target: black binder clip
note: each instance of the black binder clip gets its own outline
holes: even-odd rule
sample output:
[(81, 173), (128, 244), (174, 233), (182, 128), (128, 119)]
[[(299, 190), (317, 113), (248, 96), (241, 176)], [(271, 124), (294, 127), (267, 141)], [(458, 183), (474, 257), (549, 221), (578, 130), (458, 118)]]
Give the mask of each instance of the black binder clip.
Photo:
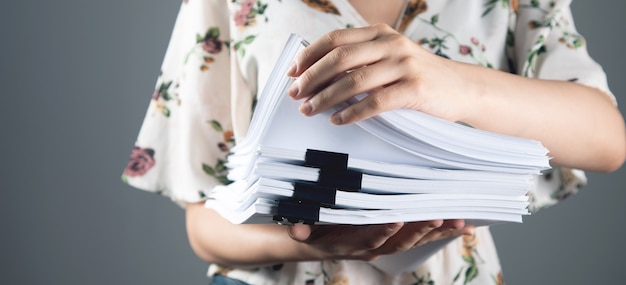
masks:
[(314, 203), (318, 203), (325, 206), (335, 206), (335, 200), (337, 188), (326, 186), (316, 184), (309, 182), (294, 182), (294, 189), (292, 199), (298, 201), (309, 201)]
[(301, 223), (312, 225), (319, 221), (319, 214), (321, 207), (331, 207), (335, 205), (336, 199), (336, 193), (338, 189), (349, 191), (357, 191), (361, 189), (362, 173), (348, 169), (348, 154), (324, 151), (311, 149), (307, 149), (305, 156), (305, 166), (313, 167), (320, 169), (317, 183), (305, 182), (295, 182), (293, 195), (290, 199), (278, 201), (278, 205), (276, 213), (272, 218), (276, 223), (290, 225)]
[(285, 225), (292, 225), (297, 223), (301, 223), (305, 224), (312, 225), (319, 221), (319, 217), (320, 205), (313, 203), (309, 203), (305, 201), (285, 200), (278, 201), (277, 214), (273, 216), (273, 220), (278, 224)]
[(320, 169), (318, 180), (318, 185), (328, 186), (347, 191), (357, 191), (361, 189), (362, 173), (348, 169), (348, 154), (324, 151), (311, 149), (307, 149), (305, 156), (305, 166), (315, 167)]
[(307, 149), (305, 156), (305, 166), (307, 166), (325, 169), (326, 168), (331, 169), (342, 170), (344, 171), (348, 169), (348, 154), (325, 151), (312, 149)]

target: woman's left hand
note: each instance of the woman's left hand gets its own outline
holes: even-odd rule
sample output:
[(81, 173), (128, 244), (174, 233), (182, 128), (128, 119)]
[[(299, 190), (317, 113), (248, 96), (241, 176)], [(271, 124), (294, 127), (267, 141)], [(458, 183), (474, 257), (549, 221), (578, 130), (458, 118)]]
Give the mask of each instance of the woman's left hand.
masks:
[[(429, 242), (462, 235), (473, 235), (475, 226), (465, 224), (465, 220), (457, 219), (455, 220), (438, 220), (400, 223), (369, 225), (313, 225), (297, 224), (289, 227), (288, 232), (290, 237), (294, 240), (308, 246), (313, 252), (314, 260), (325, 260), (354, 259), (370, 261), (375, 259), (382, 255), (400, 253), (425, 244)], [(308, 249), (303, 252), (312, 252)]]
[(451, 121), (463, 120), (472, 101), (469, 84), (454, 66), (462, 64), (434, 55), (386, 25), (381, 24), (369, 27), (338, 30), (328, 33), (303, 50), (296, 58), (287, 75), (297, 78), (289, 89), (289, 95), (295, 99), (305, 99), (300, 108), (303, 114), (310, 116), (320, 113), (357, 95), (365, 92), (369, 95), (361, 101), (345, 108), (333, 114), (330, 121), (335, 124), (347, 124), (362, 120), (392, 109), (403, 108), (418, 110)]

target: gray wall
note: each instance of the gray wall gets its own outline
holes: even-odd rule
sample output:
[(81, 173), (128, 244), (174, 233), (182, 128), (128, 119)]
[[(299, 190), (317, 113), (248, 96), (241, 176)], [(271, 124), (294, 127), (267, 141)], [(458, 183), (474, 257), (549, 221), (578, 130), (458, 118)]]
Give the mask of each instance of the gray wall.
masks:
[[(0, 284), (204, 284), (206, 266), (196, 258), (188, 247), (185, 235), (183, 211), (168, 200), (122, 185), (119, 178), (135, 138), (152, 90), (178, 7), (179, 2), (138, 0), (80, 1), (64, 0), (50, 1), (4, 1), (0, 6), (0, 89), (3, 99), (0, 105), (1, 146), (0, 151)], [(523, 224), (497, 226), (493, 228), (499, 246), (507, 284), (616, 284), (623, 275), (622, 259), (626, 254), (622, 217), (626, 217), (626, 168), (612, 174), (590, 174), (590, 186), (581, 193), (558, 206), (527, 218)], [(624, 36), (626, 1), (578, 1), (573, 6), (578, 28), (588, 38), (590, 52), (607, 70), (612, 89), (626, 107), (626, 81), (623, 75), (625, 43)]]

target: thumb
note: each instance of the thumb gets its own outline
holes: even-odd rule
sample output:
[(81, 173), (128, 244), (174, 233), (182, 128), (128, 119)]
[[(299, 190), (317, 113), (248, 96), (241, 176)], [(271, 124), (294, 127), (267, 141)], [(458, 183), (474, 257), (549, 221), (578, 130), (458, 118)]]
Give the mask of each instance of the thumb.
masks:
[(308, 225), (304, 224), (297, 224), (289, 226), (288, 231), (290, 237), (295, 240), (301, 242), (306, 241), (310, 236), (312, 231), (312, 227)]

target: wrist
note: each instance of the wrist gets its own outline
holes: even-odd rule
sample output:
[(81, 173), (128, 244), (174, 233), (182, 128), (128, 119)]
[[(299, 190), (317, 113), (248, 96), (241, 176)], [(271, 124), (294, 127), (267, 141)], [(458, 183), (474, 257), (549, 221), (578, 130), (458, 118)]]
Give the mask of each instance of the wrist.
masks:
[(288, 226), (280, 226), (280, 230), (276, 233), (278, 238), (276, 239), (277, 243), (274, 250), (268, 252), (273, 255), (268, 259), (288, 261), (290, 262), (313, 261), (332, 259), (327, 253), (303, 241), (298, 241), (291, 236), (290, 229)]
[(488, 112), (488, 95), (486, 90), (487, 82), (489, 75), (488, 73), (493, 71), (483, 67), (459, 62), (455, 62), (458, 66), (459, 75), (463, 83), (462, 87), (461, 97), (457, 106), (457, 110), (455, 120), (474, 126), (480, 118), (484, 117), (486, 112)]

